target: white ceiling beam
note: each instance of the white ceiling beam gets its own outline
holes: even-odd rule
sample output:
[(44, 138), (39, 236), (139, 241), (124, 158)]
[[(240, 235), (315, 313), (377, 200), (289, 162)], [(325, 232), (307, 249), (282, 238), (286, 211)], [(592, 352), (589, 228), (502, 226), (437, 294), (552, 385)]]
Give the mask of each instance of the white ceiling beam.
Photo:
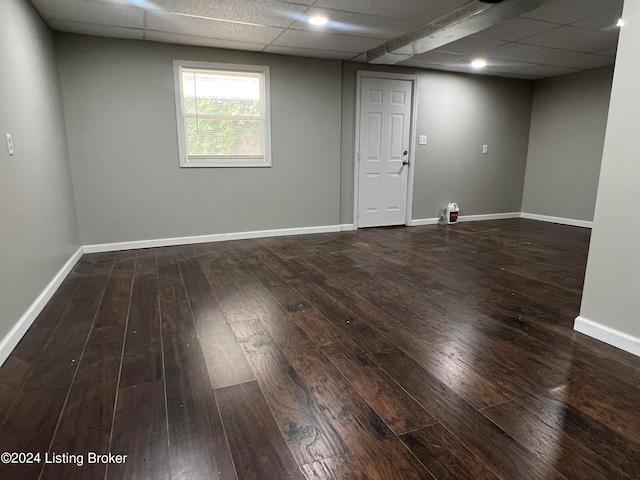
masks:
[(506, 20), (517, 17), (548, 3), (553, 0), (505, 0), (501, 3), (489, 4), (474, 0), (456, 10), (408, 34), (397, 38), (380, 47), (367, 52), (367, 63), (395, 64), (409, 58), (414, 55), (425, 53), (486, 29)]
[(408, 59), (412, 57), (412, 54), (403, 54), (391, 53), (387, 51), (387, 46), (386, 44), (372, 50), (366, 54), (367, 62), (373, 64), (395, 64)]

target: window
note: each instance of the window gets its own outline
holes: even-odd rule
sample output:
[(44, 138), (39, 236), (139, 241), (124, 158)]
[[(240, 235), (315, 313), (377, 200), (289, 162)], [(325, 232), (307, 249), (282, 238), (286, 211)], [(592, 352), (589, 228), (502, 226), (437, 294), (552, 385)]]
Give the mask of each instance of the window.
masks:
[(174, 80), (175, 84), (180, 162), (181, 167), (271, 167), (269, 105), (269, 67), (174, 61)]

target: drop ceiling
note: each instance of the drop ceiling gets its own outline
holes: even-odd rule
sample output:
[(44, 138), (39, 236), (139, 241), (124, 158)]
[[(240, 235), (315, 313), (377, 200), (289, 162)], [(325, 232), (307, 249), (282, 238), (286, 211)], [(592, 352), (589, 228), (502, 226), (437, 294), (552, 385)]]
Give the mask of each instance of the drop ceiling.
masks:
[[(30, 0), (53, 30), (120, 38), (266, 52), (278, 54), (360, 61), (366, 60), (366, 53), (412, 32), (477, 0), (225, 0)], [(402, 61), (397, 65), (462, 72), (472, 72), (471, 61), (481, 56), (489, 62), (486, 68), (475, 73), (526, 79), (546, 78), (614, 64), (619, 30), (616, 24), (621, 17), (623, 0), (551, 0), (539, 7), (481, 31)], [(315, 15), (325, 15), (330, 21), (322, 27), (308, 24), (308, 18)]]

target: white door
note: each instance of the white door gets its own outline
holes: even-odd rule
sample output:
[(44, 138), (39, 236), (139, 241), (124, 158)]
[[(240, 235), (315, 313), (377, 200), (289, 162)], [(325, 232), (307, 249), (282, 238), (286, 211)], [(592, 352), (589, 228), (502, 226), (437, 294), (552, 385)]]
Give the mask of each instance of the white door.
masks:
[(362, 77), (361, 84), (358, 177), (358, 227), (368, 227), (394, 225), (402, 225), (406, 223), (406, 212), (408, 183), (410, 127), (411, 128), (412, 82), (407, 80), (381, 79)]

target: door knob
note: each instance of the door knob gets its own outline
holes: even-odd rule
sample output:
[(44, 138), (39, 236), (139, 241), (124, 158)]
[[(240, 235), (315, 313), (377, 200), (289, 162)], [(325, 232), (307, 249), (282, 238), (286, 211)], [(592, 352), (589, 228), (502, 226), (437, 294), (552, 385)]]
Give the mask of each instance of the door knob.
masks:
[(403, 165), (408, 165), (409, 163), (409, 162), (405, 160), (404, 162), (403, 160)]

